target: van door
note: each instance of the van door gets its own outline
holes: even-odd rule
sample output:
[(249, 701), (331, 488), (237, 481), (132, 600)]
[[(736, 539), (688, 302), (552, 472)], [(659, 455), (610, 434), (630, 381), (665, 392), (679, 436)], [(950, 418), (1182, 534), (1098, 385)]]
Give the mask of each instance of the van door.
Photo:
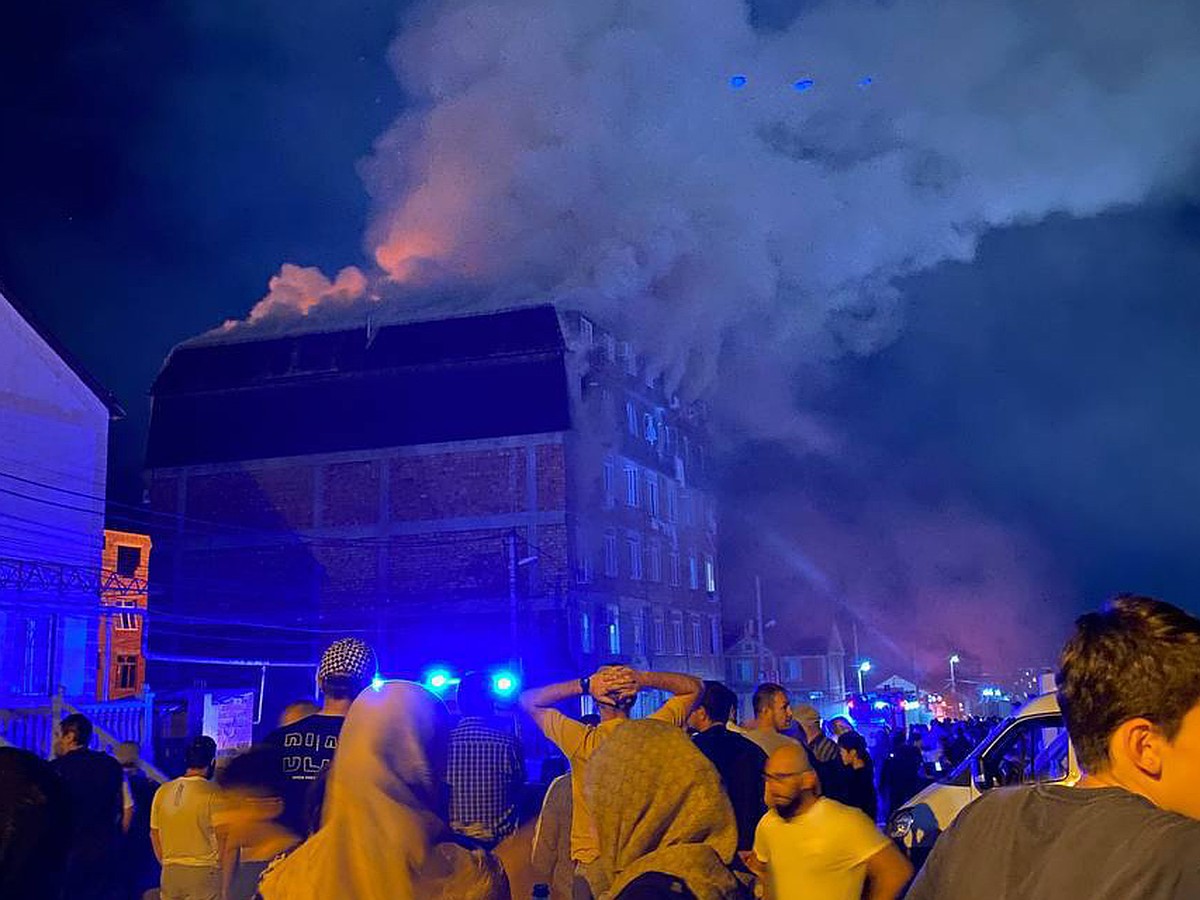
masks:
[(995, 787), (1025, 784), (1068, 782), (1072, 773), (1071, 748), (1061, 714), (1020, 718), (981, 754), (974, 778), (974, 787), (981, 792)]

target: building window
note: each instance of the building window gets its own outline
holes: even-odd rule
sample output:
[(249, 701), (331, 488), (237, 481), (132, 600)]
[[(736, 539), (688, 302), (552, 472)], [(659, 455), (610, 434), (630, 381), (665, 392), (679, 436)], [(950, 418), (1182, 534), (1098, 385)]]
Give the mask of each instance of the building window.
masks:
[(651, 413), (646, 413), (643, 417), (643, 435), (646, 441), (653, 446), (658, 442), (658, 427), (654, 417)]
[(582, 584), (590, 583), (593, 579), (593, 563), (589, 543), (584, 534), (580, 533), (577, 539), (577, 581)]
[(615, 503), (615, 465), (612, 459), (608, 459), (604, 461), (603, 470), (604, 503), (607, 508), (611, 508)]
[(604, 572), (607, 577), (616, 577), (618, 574), (618, 555), (617, 538), (615, 533), (609, 532), (605, 534), (604, 543)]
[(719, 617), (714, 616), (710, 618), (711, 626), (711, 651), (712, 655), (717, 656), (721, 654), (721, 627)]
[[(138, 618), (133, 612), (118, 612), (113, 615), (113, 625), (116, 630), (127, 631), (135, 631), (138, 627)], [(136, 609), (136, 602), (132, 600), (117, 600), (108, 605), (120, 608), (131, 609)]]
[(670, 523), (676, 523), (678, 518), (678, 491), (674, 482), (668, 482), (667, 491), (667, 518)]
[(699, 590), (699, 566), (697, 557), (694, 551), (689, 552), (689, 586), (691, 590)]
[(616, 358), (616, 342), (614, 336), (609, 333), (605, 333), (604, 339), (606, 355), (609, 362), (615, 362)]
[(608, 619), (607, 625), (608, 637), (607, 641), (609, 653), (616, 655), (621, 653), (619, 617), (619, 607), (613, 603), (607, 607)]
[(630, 434), (636, 436), (639, 434), (638, 425), (638, 416), (636, 407), (633, 401), (627, 401), (626, 406), (627, 427)]
[(117, 689), (135, 689), (137, 681), (138, 663), (137, 655), (116, 655), (117, 673)]
[(693, 498), (689, 492), (683, 492), (681, 499), (684, 521), (687, 526), (695, 526), (695, 516)]
[(735, 682), (745, 684), (750, 684), (754, 682), (752, 662), (747, 659), (739, 659), (734, 662)]
[(642, 613), (635, 612), (632, 617), (634, 654), (638, 656), (645, 656), (645, 621)]
[(630, 534), (627, 538), (627, 543), (629, 563), (630, 578), (634, 580), (641, 580), (643, 576), (642, 551), (641, 535), (636, 534)]
[(678, 654), (682, 655), (686, 653), (684, 641), (685, 639), (684, 631), (683, 616), (682, 612), (677, 611), (672, 613), (672, 627), (673, 651)]
[(657, 653), (662, 653), (666, 651), (666, 640), (665, 619), (662, 611), (655, 611), (653, 620), (654, 648)]
[(594, 341), (594, 328), (593, 324), (588, 318), (581, 316), (579, 321), (580, 327), (580, 336), (585, 345), (590, 347)]
[(117, 549), (116, 566), (116, 573), (123, 577), (134, 577), (141, 562), (141, 548), (119, 545)]
[(716, 592), (715, 562), (711, 556), (705, 555), (705, 579), (706, 591), (711, 594)]
[(626, 504), (628, 507), (635, 508), (640, 506), (640, 482), (638, 470), (635, 466), (627, 466), (625, 469), (626, 485)]
[(657, 540), (651, 540), (649, 550), (649, 577), (652, 582), (661, 583), (662, 577), (661, 543)]
[(593, 650), (593, 639), (591, 618), (589, 612), (585, 611), (581, 611), (580, 616), (580, 646), (583, 653), (591, 653)]
[(702, 624), (701, 620), (699, 616), (692, 616), (691, 620), (692, 642), (693, 654), (698, 656), (704, 654), (704, 638)]
[(657, 474), (652, 472), (647, 472), (646, 481), (646, 488), (647, 504), (650, 515), (656, 519), (660, 517), (659, 486)]
[(631, 343), (627, 341), (623, 341), (621, 345), (621, 353), (627, 375), (637, 375), (637, 359)]
[(670, 555), (670, 585), (678, 588), (681, 584), (681, 558), (678, 552), (673, 550)]
[(21, 672), (22, 676), (22, 692), (26, 694), (34, 693), (39, 689), (37, 672), (38, 668), (35, 664), (36, 660), (38, 643), (38, 622), (31, 617), (26, 619), (25, 625), (24, 658)]

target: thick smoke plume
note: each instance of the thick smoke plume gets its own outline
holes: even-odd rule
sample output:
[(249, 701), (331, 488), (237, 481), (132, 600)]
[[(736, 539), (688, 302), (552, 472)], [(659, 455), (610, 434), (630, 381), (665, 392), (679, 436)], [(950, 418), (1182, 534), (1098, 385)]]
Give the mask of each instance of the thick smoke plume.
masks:
[(654, 338), (643, 347), (670, 382), (711, 395), (729, 433), (778, 439), (838, 454), (837, 428), (800, 415), (795, 402), (796, 372), (847, 353), (868, 355), (898, 336), (904, 315), (896, 280), (950, 260), (969, 260), (986, 231), (1062, 212), (1081, 217), (1174, 191), (1191, 169), (1200, 133), (1200, 7), (1192, 0), (954, 0), (834, 1), (809, 4), (784, 29), (756, 30), (739, 0), (441, 0), (418, 7), (393, 45), (392, 60), (409, 106), (362, 167), (377, 207), (365, 241), (371, 265), (342, 271), (333, 283), (313, 270), (286, 265), (250, 318), (253, 328), (293, 328), (373, 309), (400, 317), (411, 312), (409, 297), (450, 289), (494, 306), (555, 299)]
[[(663, 369), (703, 380), (716, 372), (722, 349), (768, 343), (788, 356), (872, 351), (897, 334), (901, 319), (895, 278), (950, 260), (968, 259), (985, 230), (1063, 212), (1083, 217), (1172, 188), (1191, 167), (1200, 132), (1200, 7), (1188, 0), (1163, 0), (1151, 12), (1133, 0), (833, 2), (814, 5), (783, 31), (756, 32), (739, 0), (599, 0), (583, 4), (534, 0), (461, 0), (423, 5), (407, 22), (393, 48), (393, 62), (411, 108), (379, 142), (363, 173), (378, 206), (366, 248), (385, 278), (405, 283), (467, 282), (511, 301), (565, 296), (674, 338), (658, 351)], [(285, 269), (264, 304), (303, 313), (311, 295)]]

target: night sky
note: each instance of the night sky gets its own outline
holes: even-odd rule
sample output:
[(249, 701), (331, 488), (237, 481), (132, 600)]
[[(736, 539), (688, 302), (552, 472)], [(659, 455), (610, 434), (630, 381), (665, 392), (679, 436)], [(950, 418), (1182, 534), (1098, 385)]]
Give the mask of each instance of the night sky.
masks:
[[(1200, 305), (1200, 215), (1193, 184), (1081, 220), (1062, 215), (989, 232), (973, 262), (951, 262), (902, 280), (904, 323), (896, 339), (872, 353), (821, 363), (795, 382), (795, 402), (837, 429), (841, 450), (813, 458), (770, 440), (734, 442), (725, 452), (728, 505), (725, 594), (734, 610), (745, 611), (749, 573), (766, 570), (775, 598), (813, 591), (826, 574), (834, 585), (816, 591), (832, 597), (852, 593), (888, 619), (890, 580), (918, 578), (904, 560), (945, 546), (948, 559), (929, 564), (939, 573), (960, 563), (954, 597), (968, 597), (974, 581), (986, 603), (1016, 552), (1038, 598), (1021, 611), (1035, 662), (1059, 639), (1070, 616), (1117, 590), (1151, 592), (1200, 612), (1200, 559), (1191, 545), (1200, 529)], [(51, 2), (7, 6), (0, 22), (0, 284), (41, 319), (121, 401), (129, 416), (112, 427), (110, 497), (137, 500), (151, 381), (172, 345), (230, 318), (243, 318), (284, 260), (336, 269), (365, 261), (363, 230), (371, 211), (358, 166), (406, 103), (385, 58), (401, 12), (396, 3), (284, 3)], [(855, 589), (853, 575), (864, 554), (896, 559)], [(944, 523), (963, 522), (980, 554), (958, 553)], [(807, 566), (779, 563), (785, 546), (802, 547)], [(940, 526), (918, 527), (927, 512), (948, 510)], [(759, 19), (774, 28), (783, 13), (763, 7)], [(763, 538), (764, 529), (787, 534), (783, 541)]]

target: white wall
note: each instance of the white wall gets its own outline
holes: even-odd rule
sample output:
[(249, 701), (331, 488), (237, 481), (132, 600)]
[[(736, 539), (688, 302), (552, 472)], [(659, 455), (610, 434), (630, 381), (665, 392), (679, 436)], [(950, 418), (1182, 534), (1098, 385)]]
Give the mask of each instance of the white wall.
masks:
[[(92, 568), (99, 568), (103, 543), (104, 503), (109, 412), (102, 402), (0, 295), (0, 557), (64, 563)], [(0, 588), (0, 693), (41, 693), (58, 681), (71, 694), (84, 694), (94, 681), (95, 613), (98, 597), (78, 593), (63, 595), (53, 592), (9, 591)]]

